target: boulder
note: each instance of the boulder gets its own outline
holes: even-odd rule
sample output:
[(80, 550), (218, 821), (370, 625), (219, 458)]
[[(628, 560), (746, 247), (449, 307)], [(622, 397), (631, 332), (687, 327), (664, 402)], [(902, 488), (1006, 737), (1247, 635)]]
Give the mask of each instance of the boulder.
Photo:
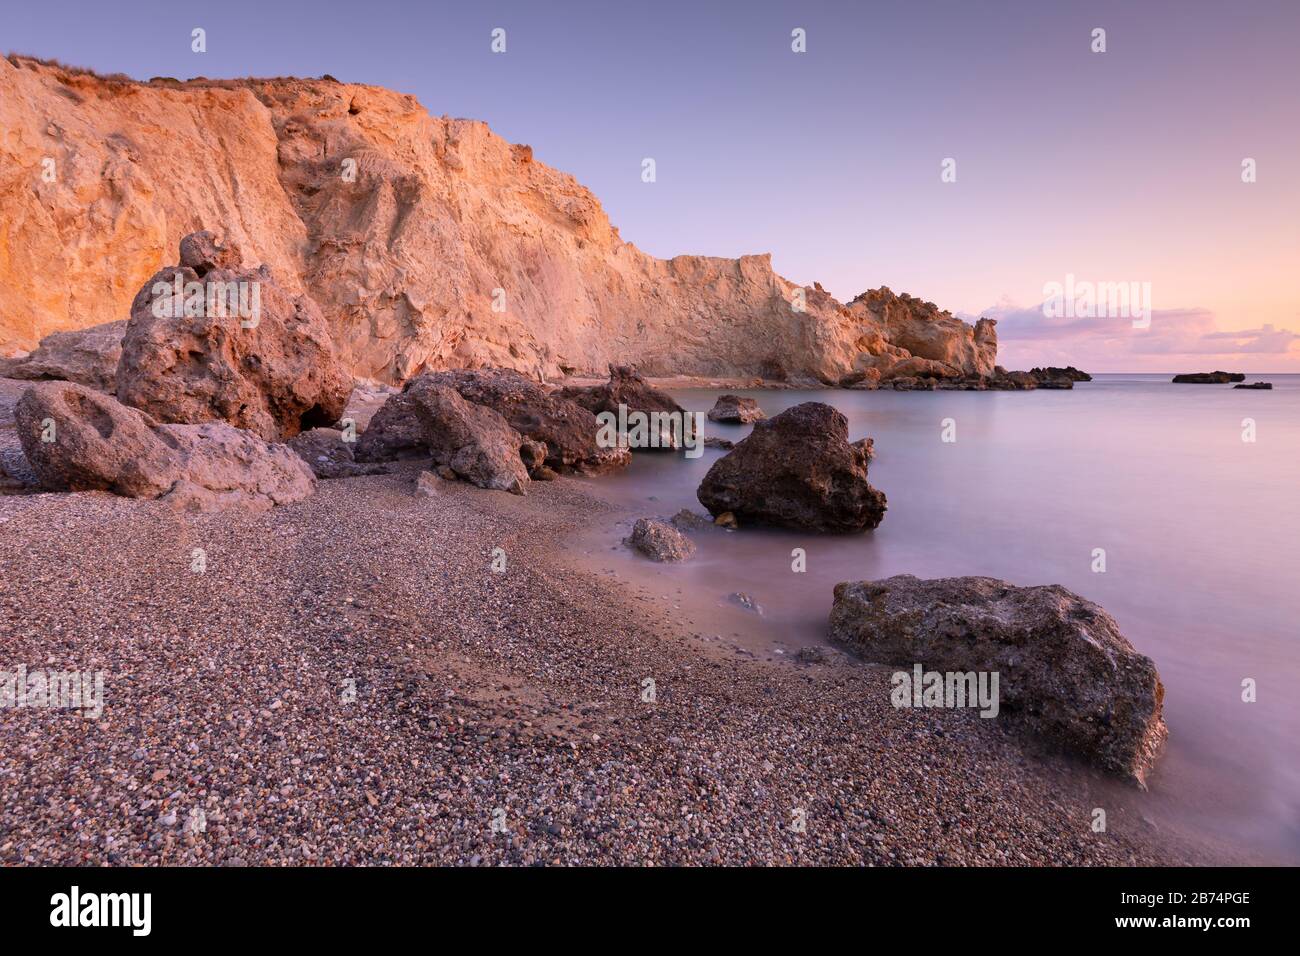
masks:
[(862, 441), (850, 445), (846, 417), (827, 404), (811, 402), (795, 406), (770, 419), (756, 422), (751, 434), (713, 464), (697, 491), (698, 500), (716, 517), (730, 512), (740, 523), (761, 523), (806, 530), (837, 533), (857, 532), (878, 526), (886, 510), (886, 496), (866, 481), (870, 447)]
[(389, 467), (384, 464), (363, 464), (355, 461), (354, 446), (358, 443), (343, 441), (343, 431), (330, 428), (314, 428), (298, 433), (286, 443), (312, 470), (318, 479), (334, 479), (386, 473)]
[(372, 417), (359, 438), (353, 456), (359, 462), (383, 462), (428, 457), (429, 451), (425, 440), (424, 427), (417, 414), (414, 400), (405, 392), (398, 392), (388, 398)]
[(631, 534), (625, 543), (653, 560), (661, 562), (679, 562), (691, 557), (695, 552), (695, 545), (684, 534), (671, 524), (657, 519), (639, 518), (635, 523)]
[(251, 433), (219, 423), (200, 425), (167, 425), (102, 393), (69, 382), (36, 383), (23, 394), (15, 409), (15, 421), (23, 451), (44, 488), (59, 491), (105, 490), (128, 497), (162, 498), (187, 508), (207, 511), (232, 506), (261, 510), (307, 497), (314, 490), (315, 478), (304, 462), (287, 446), (267, 444)]
[(490, 408), (468, 402), (455, 389), (421, 377), (406, 391), (424, 428), (425, 443), (435, 465), (448, 467), (459, 477), (480, 487), (523, 495), (531, 481), (520, 452), (523, 438), (499, 414)]
[(193, 424), (220, 421), (249, 430), (271, 443), (288, 439), (303, 429), (334, 424), (345, 408), (353, 381), (338, 359), (325, 321), (317, 305), (306, 295), (292, 295), (275, 280), (266, 265), (255, 270), (236, 264), (237, 252), (217, 247), (208, 234), (193, 234), (182, 240), (182, 263), (162, 269), (146, 282), (133, 301), (116, 376), (117, 398), (164, 422)]
[(1245, 381), (1245, 373), (1229, 373), (1222, 371), (1191, 373), (1178, 374), (1173, 377), (1172, 382), (1182, 384), (1224, 384)]
[(714, 436), (707, 436), (704, 440), (704, 447), (713, 449), (729, 451), (735, 447), (735, 443), (731, 440)]
[(994, 578), (972, 577), (922, 580), (908, 574), (877, 581), (844, 582), (835, 587), (829, 637), (866, 660), (909, 668), (921, 663), (927, 671), (999, 673), (999, 710), (1014, 714), (1034, 733), (1109, 772), (1142, 786), (1168, 735), (1161, 713), (1164, 689), (1152, 661), (1137, 652), (1120, 633), (1117, 624), (1102, 608), (1057, 585), (1020, 588)]
[(1261, 390), (1271, 390), (1274, 386), (1268, 382), (1255, 382), (1248, 384), (1238, 384), (1234, 385), (1234, 389)]
[(676, 427), (689, 428), (693, 422), (686, 410), (665, 392), (651, 385), (630, 365), (612, 365), (608, 366), (610, 378), (607, 383), (595, 386), (571, 386), (563, 388), (552, 394), (576, 403), (596, 415), (603, 413), (619, 415), (621, 406), (628, 412), (639, 412), (648, 416), (656, 414), (667, 415), (657, 440), (632, 446), (633, 450), (671, 450), (680, 446), (673, 422), (679, 423)]
[(624, 467), (629, 463), (631, 455), (627, 447), (601, 448), (597, 442), (598, 424), (592, 412), (574, 402), (549, 392), (539, 384), (510, 369), (476, 369), (427, 373), (407, 383), (406, 390), (410, 390), (416, 382), (426, 380), (453, 388), (467, 401), (493, 409), (504, 418), (509, 425), (526, 438), (545, 443), (547, 447), (546, 465), (557, 471), (574, 471), (586, 474), (596, 474)]
[(718, 397), (714, 405), (707, 414), (709, 420), (721, 423), (741, 424), (754, 422), (765, 418), (765, 414), (754, 399), (730, 394), (726, 394)]
[(182, 476), (183, 470), (178, 453), (151, 416), (124, 405), (108, 395), (78, 384), (63, 382), (41, 382), (26, 389), (15, 406), (15, 426), (26, 457), (42, 486), (53, 491), (104, 490), (130, 497), (155, 498), (167, 493)]
[(163, 425), (158, 428), (162, 439), (175, 447), (183, 476), (161, 500), (186, 510), (209, 512), (234, 508), (261, 511), (306, 499), (315, 490), (315, 476), (305, 462), (287, 445), (266, 443), (249, 431), (233, 427), (222, 422), (193, 425)]
[(115, 390), (117, 367), (122, 349), (122, 340), (127, 323), (121, 320), (79, 330), (55, 332), (42, 338), (37, 348), (27, 356), (16, 359), (0, 360), (0, 376), (26, 380), (63, 380), (111, 393)]

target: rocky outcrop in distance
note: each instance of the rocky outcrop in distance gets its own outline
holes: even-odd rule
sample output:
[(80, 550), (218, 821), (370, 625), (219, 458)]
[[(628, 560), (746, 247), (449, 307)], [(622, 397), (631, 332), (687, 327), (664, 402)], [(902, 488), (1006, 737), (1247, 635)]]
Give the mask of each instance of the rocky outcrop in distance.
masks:
[(1171, 381), (1177, 384), (1225, 384), (1237, 382), (1244, 382), (1246, 377), (1244, 373), (1230, 373), (1222, 371), (1215, 371), (1211, 372), (1191, 373), (1176, 374)]
[(993, 374), (997, 337), (992, 319), (968, 325), (931, 304), (881, 287), (842, 305), (816, 283), (803, 287), (774, 273), (769, 256), (654, 258), (622, 239), (593, 195), (573, 178), (538, 162), (529, 146), (508, 144), (479, 121), (430, 116), (413, 97), (381, 88), (321, 79), (131, 81), (14, 56), (0, 60), (0, 203), (5, 210), (0, 261), (0, 352), (34, 348), (46, 334), (123, 320), (137, 290), (168, 261), (183, 237), (206, 228), (274, 275), (289, 299), (308, 294), (318, 306), (345, 368), (352, 375), (398, 385), (423, 371), (503, 366), (538, 380), (595, 373), (634, 356), (644, 375), (745, 376), (813, 384), (978, 381)]
[(918, 663), (933, 671), (999, 673), (1000, 707), (1046, 740), (1085, 759), (1105, 771), (1142, 786), (1168, 735), (1162, 712), (1164, 689), (1152, 660), (1138, 653), (1103, 609), (1060, 586), (1017, 587), (991, 577), (969, 577), (923, 580), (907, 574), (880, 580), (837, 584), (829, 623), (831, 639), (869, 661), (911, 668)]

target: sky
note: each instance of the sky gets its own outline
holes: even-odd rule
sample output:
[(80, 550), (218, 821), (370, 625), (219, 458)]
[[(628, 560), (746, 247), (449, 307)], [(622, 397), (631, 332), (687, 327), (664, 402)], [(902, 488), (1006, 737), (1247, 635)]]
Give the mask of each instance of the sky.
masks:
[[(357, 0), (179, 2), (175, 0), (0, 0), (0, 48), (132, 77), (333, 76), (413, 93), (431, 113), (482, 119), (507, 140), (532, 144), (537, 159), (571, 173), (599, 197), (624, 239), (654, 255), (771, 253), (776, 271), (804, 285), (817, 281), (843, 301), (880, 284), (917, 295), (967, 318), (998, 317), (1001, 362), (1008, 367), (1069, 363), (1096, 371), (1193, 370), (1300, 371), (1300, 0), (1054, 2), (771, 2), (437, 2)], [(1136, 328), (1129, 315), (1047, 317), (1042, 306), (1049, 284), (1080, 283), (1146, 283), (1151, 321)], [(207, 52), (190, 50), (194, 26), (207, 32)], [(491, 52), (495, 28), (505, 29), (506, 53)], [(641, 181), (644, 158), (655, 159), (656, 182)], [(805, 30), (806, 52), (792, 50), (794, 29)], [(1243, 161), (1254, 160), (1254, 182), (1243, 182)], [(1105, 52), (1093, 52), (1097, 28), (1105, 30)], [(943, 182), (944, 161), (952, 159), (955, 180)]]

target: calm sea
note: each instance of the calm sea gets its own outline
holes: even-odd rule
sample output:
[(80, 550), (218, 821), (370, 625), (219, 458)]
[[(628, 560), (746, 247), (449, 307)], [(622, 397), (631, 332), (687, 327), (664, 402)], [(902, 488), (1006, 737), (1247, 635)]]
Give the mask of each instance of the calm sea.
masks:
[[(827, 401), (847, 416), (851, 439), (873, 436), (876, 453), (869, 480), (888, 495), (889, 510), (879, 529), (859, 536), (832, 537), (756, 529), (701, 536), (698, 558), (678, 566), (655, 566), (613, 548), (627, 527), (601, 529), (596, 540), (606, 566), (656, 588), (687, 611), (745, 591), (763, 606), (762, 617), (740, 611), (728, 619), (734, 635), (779, 653), (823, 639), (834, 583), (910, 572), (919, 576), (990, 575), (1021, 585), (1059, 583), (1107, 608), (1135, 647), (1155, 660), (1165, 685), (1170, 745), (1151, 783), (1150, 805), (1207, 835), (1300, 861), (1300, 375), (1251, 375), (1274, 384), (1272, 392), (1235, 390), (1230, 386), (1172, 385), (1169, 375), (1109, 375), (1067, 391), (911, 393), (835, 391), (749, 391), (770, 416), (801, 401)], [(694, 491), (719, 451), (706, 450), (700, 459), (639, 453), (626, 473), (593, 481), (593, 489), (640, 514), (671, 514), (683, 506), (702, 512)], [(717, 391), (686, 390), (673, 393), (688, 410), (710, 409)], [(708, 433), (739, 440), (749, 427), (708, 424)], [(791, 550), (807, 549), (807, 573), (791, 573)], [(1245, 679), (1256, 682), (1257, 701), (1242, 701)], [(1105, 572), (1095, 571), (1095, 548), (1105, 551)], [(955, 426), (955, 442), (942, 441), (946, 423)]]

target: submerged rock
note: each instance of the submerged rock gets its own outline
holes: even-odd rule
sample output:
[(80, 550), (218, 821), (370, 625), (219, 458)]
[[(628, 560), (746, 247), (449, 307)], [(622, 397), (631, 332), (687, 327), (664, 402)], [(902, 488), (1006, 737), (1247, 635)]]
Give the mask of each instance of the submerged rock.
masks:
[(1274, 386), (1268, 382), (1253, 382), (1255, 383), (1243, 384), (1238, 384), (1234, 385), (1234, 389), (1258, 390), (1271, 390)]
[(306, 295), (293, 296), (276, 281), (265, 265), (255, 270), (238, 265), (238, 251), (218, 247), (208, 233), (195, 233), (181, 240), (181, 264), (164, 268), (150, 278), (136, 295), (123, 339), (115, 386), (118, 399), (164, 422), (193, 424), (220, 421), (251, 431), (267, 441), (284, 441), (306, 428), (333, 425), (342, 414), (352, 388), (352, 379), (337, 356), (327, 324), (315, 302)]
[(1191, 373), (1176, 374), (1172, 379), (1173, 383), (1190, 384), (1225, 384), (1235, 382), (1244, 382), (1246, 375), (1242, 373), (1229, 373), (1222, 371)]
[(1019, 587), (986, 576), (926, 580), (900, 574), (884, 580), (837, 584), (829, 623), (831, 639), (869, 661), (942, 671), (999, 673), (1000, 708), (1019, 717), (1035, 733), (1103, 769), (1142, 786), (1167, 737), (1162, 714), (1164, 690), (1152, 660), (1138, 653), (1120, 633), (1117, 624), (1102, 608), (1059, 586)]
[(872, 446), (862, 441), (850, 445), (846, 417), (827, 404), (811, 402), (792, 407), (771, 419), (755, 423), (752, 433), (731, 451), (713, 464), (696, 493), (699, 500), (716, 518), (729, 512), (741, 523), (759, 523), (815, 531), (842, 533), (861, 531), (878, 526), (886, 510), (886, 496), (867, 482), (867, 469)]
[(754, 399), (730, 394), (726, 394), (718, 397), (713, 407), (707, 414), (709, 420), (721, 423), (741, 424), (754, 422), (766, 418), (765, 414)]
[(671, 524), (652, 518), (639, 518), (635, 523), (631, 534), (625, 543), (653, 560), (661, 562), (677, 562), (685, 560), (693, 555), (696, 549), (694, 543)]

